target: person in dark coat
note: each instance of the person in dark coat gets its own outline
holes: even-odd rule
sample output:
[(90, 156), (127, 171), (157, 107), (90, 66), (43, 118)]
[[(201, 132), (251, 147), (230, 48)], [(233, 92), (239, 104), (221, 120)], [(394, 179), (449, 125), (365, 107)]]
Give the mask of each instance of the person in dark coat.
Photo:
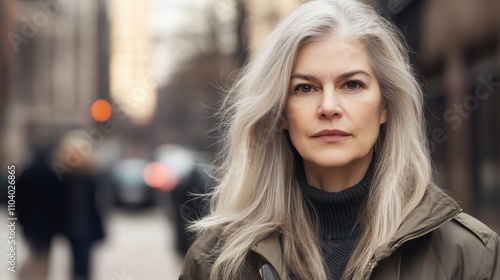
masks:
[(22, 228), (24, 236), (29, 248), (30, 254), (26, 262), (21, 266), (20, 273), (20, 279), (39, 280), (47, 279), (49, 263), (49, 254), (52, 241), (59, 228), (60, 187), (61, 186), (56, 175), (51, 169), (49, 163), (51, 158), (50, 153), (52, 151), (48, 148), (38, 152), (33, 160), (21, 173), (16, 185), (16, 208), (19, 222)]
[(31, 255), (21, 269), (20, 279), (35, 280), (46, 280), (48, 275), (50, 246), (55, 235), (61, 234), (68, 239), (73, 257), (72, 280), (86, 280), (91, 279), (92, 248), (96, 241), (104, 239), (104, 230), (102, 218), (97, 202), (97, 194), (98, 182), (92, 171), (91, 164), (92, 155), (91, 151), (92, 145), (86, 137), (83, 130), (71, 130), (63, 135), (53, 146), (38, 153), (34, 160), (22, 173), (18, 181), (17, 197), (16, 197), (18, 217), (30, 249)]
[(96, 201), (97, 183), (94, 177), (84, 171), (77, 170), (73, 173), (68, 175), (62, 183), (62, 193), (63, 197), (62, 210), (63, 208), (61, 230), (63, 235), (68, 239), (72, 250), (73, 258), (73, 274), (76, 280), (86, 280), (91, 279), (91, 253), (94, 243), (104, 238), (104, 233), (101, 215), (98, 210)]
[(61, 219), (61, 223), (60, 228), (62, 235), (68, 239), (73, 257), (73, 266), (72, 268), (73, 280), (87, 280), (91, 279), (92, 248), (96, 242), (104, 239), (104, 230), (101, 212), (97, 202), (98, 184), (97, 178), (91, 170), (91, 161), (92, 155), (83, 152), (83, 147), (90, 144), (83, 136), (82, 131), (77, 130), (68, 132), (63, 138), (58, 154), (58, 159), (69, 166), (71, 170), (65, 173), (61, 177), (61, 195), (62, 201), (60, 205)]

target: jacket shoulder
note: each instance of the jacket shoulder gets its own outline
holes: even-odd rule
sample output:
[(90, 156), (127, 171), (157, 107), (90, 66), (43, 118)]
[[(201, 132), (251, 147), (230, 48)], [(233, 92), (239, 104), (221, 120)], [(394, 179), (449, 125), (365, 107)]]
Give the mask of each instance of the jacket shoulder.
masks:
[(460, 213), (450, 222), (433, 232), (432, 237), (433, 250), (437, 256), (437, 259), (448, 276), (448, 279), (500, 279), (500, 272), (498, 269), (500, 266), (500, 241), (498, 235), (490, 228), (475, 218), (465, 213)]
[(475, 218), (463, 212), (460, 213), (449, 222), (437, 229), (433, 233), (434, 239), (438, 239), (443, 246), (449, 245), (455, 248), (461, 248), (467, 252), (480, 252), (484, 250), (497, 234), (487, 226)]
[(211, 261), (210, 260), (210, 253), (214, 251), (219, 246), (222, 230), (218, 228), (210, 228), (203, 231), (203, 232), (190, 247), (186, 255), (183, 267), (180, 275), (179, 280), (191, 280), (198, 279), (200, 280), (209, 279)]
[(486, 246), (491, 239), (495, 234), (495, 232), (487, 226), (475, 218), (465, 213), (461, 213), (453, 219), (481, 240), (482, 244)]
[(193, 253), (200, 252), (207, 253), (212, 250), (213, 250), (215, 246), (219, 243), (222, 232), (223, 231), (219, 228), (209, 228), (205, 230), (204, 230), (192, 245), (190, 249)]

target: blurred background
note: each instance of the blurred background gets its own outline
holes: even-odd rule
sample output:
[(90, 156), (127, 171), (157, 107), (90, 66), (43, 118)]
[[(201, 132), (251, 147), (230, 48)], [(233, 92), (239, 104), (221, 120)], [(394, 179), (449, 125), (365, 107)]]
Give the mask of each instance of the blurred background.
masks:
[[(5, 261), (0, 262), (0, 279), (177, 279), (185, 252), (193, 237), (183, 231), (186, 221), (203, 215), (205, 204), (187, 193), (205, 193), (212, 183), (209, 167), (219, 149), (217, 123), (213, 115), (223, 96), (222, 90), (232, 84), (238, 70), (276, 23), (299, 4), (299, 0), (140, 0), (1, 0), (0, 5), (0, 172), (1, 182), (7, 182), (7, 165), (16, 165), (16, 213), (23, 221), (16, 224), (16, 273), (9, 272)], [(411, 49), (412, 62), (420, 74), (425, 94), (429, 139), (439, 184), (458, 200), (464, 210), (478, 217), (497, 232), (500, 228), (500, 0), (369, 0), (369, 4), (400, 27)], [(0, 218), (7, 221), (7, 185), (2, 183)], [(0, 252), (8, 252), (8, 232), (4, 225), (0, 230)]]

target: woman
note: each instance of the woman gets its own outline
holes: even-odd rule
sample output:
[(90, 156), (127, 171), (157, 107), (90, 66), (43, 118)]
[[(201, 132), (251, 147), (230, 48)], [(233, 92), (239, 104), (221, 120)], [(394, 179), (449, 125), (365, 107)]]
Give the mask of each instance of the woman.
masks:
[(423, 95), (409, 65), (406, 51), (395, 28), (379, 16), (369, 6), (353, 0), (315, 0), (302, 5), (278, 25), (242, 72), (227, 100), (227, 128), (220, 182), (213, 192), (211, 214), (191, 226), (201, 234), (188, 253), (180, 279), (500, 279), (499, 236), (486, 226), (461, 211), (457, 203), (433, 185), (432, 171), (423, 118)]

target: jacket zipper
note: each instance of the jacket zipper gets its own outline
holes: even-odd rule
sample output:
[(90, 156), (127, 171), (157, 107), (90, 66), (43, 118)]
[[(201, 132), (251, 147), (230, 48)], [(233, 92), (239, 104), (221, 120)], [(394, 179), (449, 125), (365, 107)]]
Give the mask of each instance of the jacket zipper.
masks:
[[(431, 228), (431, 229), (427, 230), (424, 232), (412, 237), (404, 239), (401, 241), (392, 246), (390, 250), (390, 254), (394, 253), (401, 245), (407, 242), (421, 237), (443, 226), (450, 221), (458, 216), (462, 211), (462, 209), (459, 209), (455, 214), (438, 225)], [(370, 268), (369, 272), (364, 279), (368, 279), (371, 274), (372, 274), (373, 270), (378, 262), (372, 259), (373, 260), (369, 262), (369, 266)]]
[(459, 209), (459, 211), (449, 218), (444, 221), (438, 225), (424, 232), (412, 237), (404, 239), (393, 246), (391, 248), (391, 254), (399, 247), (403, 244), (407, 242), (421, 237), (443, 226), (450, 221), (458, 216), (462, 211), (462, 209)]

